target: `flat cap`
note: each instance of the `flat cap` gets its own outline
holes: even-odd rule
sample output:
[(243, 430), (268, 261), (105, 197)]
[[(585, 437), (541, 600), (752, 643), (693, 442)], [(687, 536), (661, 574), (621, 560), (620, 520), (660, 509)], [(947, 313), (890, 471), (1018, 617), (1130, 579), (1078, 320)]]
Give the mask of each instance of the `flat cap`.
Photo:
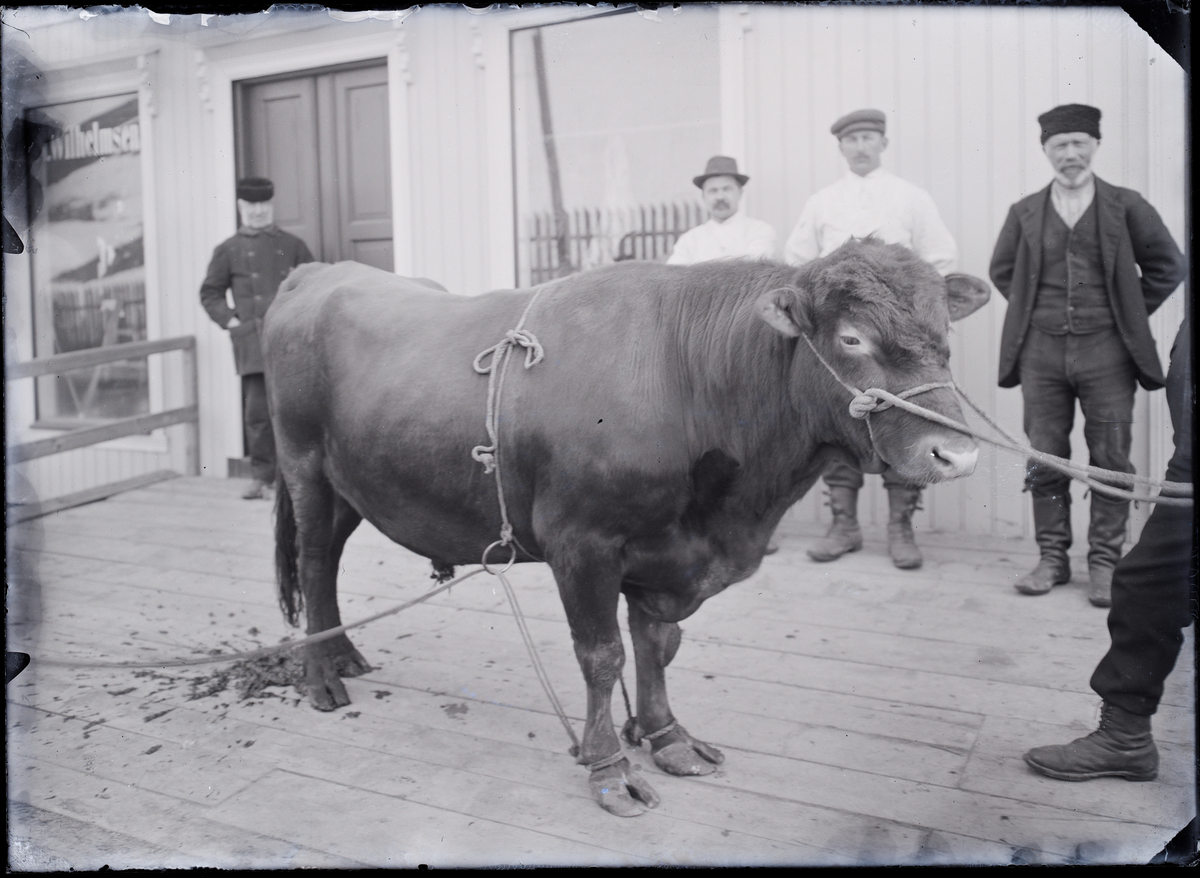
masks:
[(836, 121), (830, 129), (832, 134), (838, 138), (860, 131), (875, 131), (881, 134), (886, 134), (886, 117), (883, 111), (875, 109), (860, 109), (847, 114)]
[(1056, 134), (1076, 132), (1086, 133), (1099, 140), (1101, 112), (1098, 108), (1081, 104), (1068, 104), (1058, 106), (1037, 117), (1041, 127), (1041, 143), (1045, 144), (1048, 139)]
[(261, 177), (251, 177), (240, 180), (237, 184), (236, 192), (237, 198), (250, 202), (262, 202), (272, 200), (274, 193), (274, 188), (271, 180)]
[(748, 182), (749, 177), (738, 172), (736, 159), (725, 156), (715, 156), (709, 159), (704, 173), (693, 178), (694, 185), (702, 189), (706, 180), (714, 176), (732, 176), (742, 187)]

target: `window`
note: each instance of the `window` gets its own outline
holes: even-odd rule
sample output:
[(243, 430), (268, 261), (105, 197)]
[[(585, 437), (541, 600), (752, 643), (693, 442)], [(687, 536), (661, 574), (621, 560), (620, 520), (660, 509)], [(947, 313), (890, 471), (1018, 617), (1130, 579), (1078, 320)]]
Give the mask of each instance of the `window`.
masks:
[[(32, 239), (35, 357), (147, 339), (142, 200), (141, 138), (137, 94), (122, 95), (53, 105), (31, 111), (41, 123), (50, 119), (57, 131), (31, 168)], [(37, 379), (37, 417), (39, 426), (76, 426), (86, 422), (143, 414), (149, 411), (148, 370), (145, 357)]]
[(710, 5), (658, 10), (659, 21), (626, 11), (511, 32), (514, 155), (518, 286), (526, 286), (622, 259), (666, 259), (677, 236), (705, 219), (692, 179), (720, 149), (720, 106), (717, 7)]

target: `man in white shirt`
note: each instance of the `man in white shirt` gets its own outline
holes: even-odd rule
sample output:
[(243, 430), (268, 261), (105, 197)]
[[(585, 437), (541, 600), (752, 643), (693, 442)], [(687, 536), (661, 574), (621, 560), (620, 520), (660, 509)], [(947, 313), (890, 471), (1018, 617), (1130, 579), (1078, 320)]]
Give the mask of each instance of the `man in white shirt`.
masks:
[(785, 248), (785, 259), (789, 264), (800, 265), (832, 252), (852, 237), (863, 238), (872, 235), (889, 243), (898, 243), (910, 248), (944, 275), (955, 271), (957, 252), (955, 241), (941, 219), (933, 198), (922, 189), (895, 176), (881, 166), (881, 155), (887, 146), (885, 113), (878, 110), (866, 109), (853, 112), (840, 119), (831, 127), (849, 167), (846, 175), (809, 197)]
[[(881, 155), (887, 146), (885, 113), (875, 109), (860, 109), (838, 119), (830, 128), (848, 165), (847, 175), (810, 196), (785, 247), (785, 261), (797, 266), (831, 253), (851, 238), (873, 237), (908, 247), (944, 275), (955, 271), (958, 250), (932, 199), (924, 190), (889, 173), (881, 165)], [(826, 537), (807, 553), (816, 561), (830, 561), (862, 547), (862, 535), (857, 519), (857, 495), (863, 484), (862, 471), (848, 463), (837, 463), (828, 469), (823, 477), (829, 489), (833, 523)], [(907, 485), (889, 468), (882, 475), (889, 497), (888, 543), (894, 565), (905, 570), (919, 568), (924, 561), (912, 535), (911, 518), (920, 501), (920, 488)]]
[(747, 217), (739, 208), (743, 188), (750, 178), (738, 172), (736, 159), (716, 155), (708, 161), (705, 172), (692, 180), (701, 191), (702, 199), (711, 217), (707, 222), (684, 233), (676, 242), (668, 261), (671, 265), (687, 265), (721, 258), (772, 258), (776, 257), (777, 233), (768, 223)]

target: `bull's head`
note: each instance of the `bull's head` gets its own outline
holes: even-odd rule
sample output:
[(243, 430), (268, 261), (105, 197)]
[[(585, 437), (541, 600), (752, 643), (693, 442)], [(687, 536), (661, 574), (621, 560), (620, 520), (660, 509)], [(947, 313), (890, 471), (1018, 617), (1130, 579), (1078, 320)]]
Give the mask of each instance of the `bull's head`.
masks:
[[(898, 396), (920, 388), (910, 402), (961, 423), (964, 418), (953, 391), (949, 365), (949, 324), (974, 312), (988, 300), (989, 288), (984, 282), (963, 273), (944, 277), (906, 248), (869, 240), (848, 242), (836, 252), (799, 270), (792, 286), (764, 293), (757, 301), (758, 315), (779, 333), (808, 340), (798, 344), (792, 366), (793, 387), (820, 387), (846, 406), (836, 405), (835, 440), (858, 458), (866, 471), (881, 471), (883, 463), (917, 485), (970, 475), (978, 458), (978, 447), (972, 437), (895, 406), (856, 419), (849, 409), (857, 391), (878, 387)], [(861, 399), (855, 414), (863, 415)]]

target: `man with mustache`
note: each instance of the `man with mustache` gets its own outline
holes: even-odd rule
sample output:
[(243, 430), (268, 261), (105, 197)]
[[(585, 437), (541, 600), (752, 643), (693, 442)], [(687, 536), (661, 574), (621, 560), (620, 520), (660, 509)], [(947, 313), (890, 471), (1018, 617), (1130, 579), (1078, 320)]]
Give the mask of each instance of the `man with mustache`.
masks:
[[(1090, 167), (1100, 144), (1100, 110), (1083, 104), (1057, 106), (1039, 117), (1042, 148), (1055, 173), (1051, 185), (1013, 205), (999, 235), (990, 267), (991, 280), (1008, 301), (1001, 341), (999, 383), (1003, 387), (1022, 386), (1025, 429), (1032, 449), (1068, 458), (1077, 399), (1084, 415), (1084, 433), (1092, 466), (1130, 474), (1131, 423), (1137, 382), (1150, 391), (1164, 386), (1165, 381), (1148, 318), (1186, 277), (1186, 261), (1155, 209), (1135, 191), (1111, 185), (1095, 176)], [(1071, 579), (1068, 555), (1071, 542), (1069, 477), (1032, 459), (1027, 463), (1025, 486), (1032, 496), (1035, 536), (1041, 556), (1036, 567), (1014, 583), (1021, 594), (1040, 595)], [(1089, 602), (1100, 607), (1110, 607), (1113, 571), (1122, 553), (1128, 516), (1128, 501), (1092, 492), (1088, 538)]]
[(725, 156), (714, 156), (708, 162), (704, 173), (692, 179), (701, 192), (703, 201), (711, 217), (707, 222), (684, 233), (676, 242), (668, 261), (671, 265), (687, 265), (721, 258), (775, 258), (778, 235), (768, 223), (748, 217), (739, 209), (743, 188), (750, 178), (738, 172), (736, 160)]
[[(957, 252), (955, 241), (944, 224), (930, 194), (892, 174), (881, 166), (881, 155), (888, 145), (885, 113), (876, 109), (859, 109), (838, 119), (830, 129), (848, 166), (848, 172), (836, 182), (816, 192), (807, 201), (785, 248), (785, 261), (798, 266), (833, 252), (850, 238), (874, 237), (906, 246), (945, 275), (955, 271)], [(864, 476), (856, 464), (845, 462), (831, 465), (823, 476), (828, 487), (833, 521), (827, 536), (807, 552), (815, 561), (831, 561), (862, 547), (862, 534), (857, 518), (857, 498)], [(921, 488), (907, 484), (889, 468), (882, 475), (889, 499), (888, 544), (894, 565), (902, 569), (916, 569), (924, 561), (915, 541), (910, 520), (920, 501)]]

